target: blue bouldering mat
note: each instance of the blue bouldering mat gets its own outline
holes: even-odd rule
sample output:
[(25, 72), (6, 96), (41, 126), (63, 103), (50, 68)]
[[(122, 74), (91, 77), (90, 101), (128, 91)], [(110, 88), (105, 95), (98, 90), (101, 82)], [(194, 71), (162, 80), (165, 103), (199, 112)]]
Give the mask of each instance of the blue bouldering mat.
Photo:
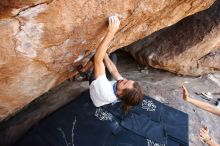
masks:
[(36, 125), (21, 139), (14, 145), (19, 146), (25, 146), (29, 145), (34, 146), (188, 146), (188, 115), (182, 112), (161, 103), (149, 97), (145, 96), (143, 102), (134, 108), (126, 115), (121, 109), (121, 102), (107, 105), (97, 108), (94, 106), (90, 98), (89, 91), (86, 91), (76, 99), (42, 120)]

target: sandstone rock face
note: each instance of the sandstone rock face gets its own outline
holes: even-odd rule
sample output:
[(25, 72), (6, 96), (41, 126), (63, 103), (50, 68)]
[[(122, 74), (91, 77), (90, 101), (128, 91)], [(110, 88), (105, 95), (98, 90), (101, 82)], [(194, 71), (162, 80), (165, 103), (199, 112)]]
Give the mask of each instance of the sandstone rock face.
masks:
[(127, 0), (120, 2), (117, 0), (102, 0), (100, 1), (94, 0), (29, 0), (25, 1), (19, 0), (4, 0), (0, 2), (0, 56), (0, 118), (1, 120), (21, 109), (25, 105), (29, 103), (34, 99), (65, 80), (73, 76), (77, 73), (77, 69), (79, 65), (84, 66), (88, 61), (88, 57), (95, 49), (105, 34), (107, 23), (107, 18), (115, 13), (119, 14), (122, 21), (120, 29), (110, 47), (110, 51), (116, 50), (148, 35), (155, 31), (173, 24), (185, 17), (207, 8), (213, 4), (214, 0), (187, 0), (183, 1), (175, 0)]
[(200, 59), (198, 62), (198, 64), (199, 64), (204, 68), (209, 68), (206, 70), (220, 70), (220, 49), (219, 49), (215, 51), (213, 51)]
[(153, 67), (170, 71), (176, 73), (184, 75), (197, 76), (208, 73), (213, 72), (220, 69), (220, 50), (216, 50), (220, 48), (220, 1), (216, 1), (209, 9), (201, 12), (185, 19), (170, 27), (154, 33), (146, 38), (137, 42), (130, 46), (125, 49), (130, 52), (134, 58), (144, 65), (149, 65)]

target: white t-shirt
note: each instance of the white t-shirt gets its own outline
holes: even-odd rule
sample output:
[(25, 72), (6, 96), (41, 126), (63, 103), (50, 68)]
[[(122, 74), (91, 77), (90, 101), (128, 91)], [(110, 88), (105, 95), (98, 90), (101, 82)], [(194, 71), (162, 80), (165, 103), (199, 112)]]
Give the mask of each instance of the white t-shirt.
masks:
[(107, 79), (105, 74), (104, 74), (100, 76), (90, 84), (90, 95), (93, 102), (96, 107), (99, 107), (104, 105), (107, 104), (115, 102), (118, 99), (114, 93), (113, 86), (113, 84), (117, 81), (110, 81)]

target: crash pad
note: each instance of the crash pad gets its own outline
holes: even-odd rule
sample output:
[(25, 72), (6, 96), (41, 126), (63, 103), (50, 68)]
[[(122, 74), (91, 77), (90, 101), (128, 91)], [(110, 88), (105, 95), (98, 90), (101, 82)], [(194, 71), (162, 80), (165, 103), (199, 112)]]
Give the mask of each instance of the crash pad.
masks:
[(188, 146), (188, 115), (182, 112), (161, 103), (148, 96), (144, 96), (143, 102), (129, 111), (128, 113), (124, 113), (121, 108), (121, 103), (120, 101), (113, 104), (109, 104), (98, 108), (94, 106), (90, 98), (89, 90), (83, 93), (75, 100), (64, 106), (52, 114), (42, 120), (36, 125), (22, 138), (14, 145), (19, 146), (25, 146), (29, 145), (36, 146), (105, 146), (111, 146), (115, 145), (120, 146)]

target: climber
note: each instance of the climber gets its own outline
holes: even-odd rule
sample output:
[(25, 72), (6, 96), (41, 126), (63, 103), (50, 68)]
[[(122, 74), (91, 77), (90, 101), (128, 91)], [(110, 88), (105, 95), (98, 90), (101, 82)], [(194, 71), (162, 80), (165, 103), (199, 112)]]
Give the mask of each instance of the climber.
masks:
[(209, 112), (218, 116), (220, 116), (220, 110), (219, 106), (217, 107), (213, 105), (209, 104), (208, 103), (197, 100), (190, 97), (189, 98), (189, 94), (187, 90), (184, 86), (182, 86), (183, 90), (183, 99), (187, 102), (188, 102), (200, 108)]
[[(118, 101), (118, 100), (122, 102), (122, 108), (126, 113), (129, 109), (138, 104), (143, 100), (143, 93), (141, 88), (139, 84), (135, 81), (126, 79), (121, 76), (116, 67), (109, 57), (106, 52), (107, 52), (108, 47), (115, 34), (119, 28), (120, 22), (117, 16), (110, 16), (108, 22), (109, 22), (108, 31), (97, 49), (95, 54), (94, 57), (94, 76), (95, 80), (92, 81), (90, 85), (90, 95), (93, 102), (96, 107), (98, 107), (111, 103)], [(109, 81), (106, 76), (105, 67), (106, 66), (109, 71), (112, 75), (115, 80), (118, 80), (116, 81)]]

